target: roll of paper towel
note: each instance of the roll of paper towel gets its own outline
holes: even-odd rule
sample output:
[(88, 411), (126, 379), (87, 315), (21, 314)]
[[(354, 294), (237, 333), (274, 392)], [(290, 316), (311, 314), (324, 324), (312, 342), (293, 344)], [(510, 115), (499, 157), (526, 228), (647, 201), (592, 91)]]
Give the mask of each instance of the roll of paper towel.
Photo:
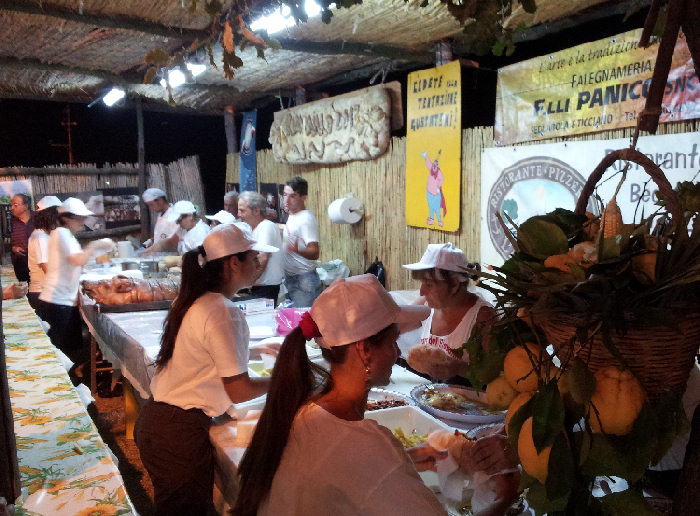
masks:
[(360, 221), (364, 213), (362, 202), (358, 199), (353, 197), (352, 195), (348, 195), (347, 197), (334, 200), (328, 207), (328, 214), (332, 222), (339, 224), (353, 224)]
[(118, 241), (117, 245), (119, 257), (123, 258), (127, 258), (133, 256), (134, 249), (130, 241)]

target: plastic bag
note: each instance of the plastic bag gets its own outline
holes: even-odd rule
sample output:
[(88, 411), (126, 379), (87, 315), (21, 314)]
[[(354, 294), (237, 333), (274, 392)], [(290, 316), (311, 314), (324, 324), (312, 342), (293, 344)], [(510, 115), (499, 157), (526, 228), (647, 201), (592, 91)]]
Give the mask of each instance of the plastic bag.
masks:
[(277, 310), (275, 317), (277, 324), (277, 333), (280, 335), (288, 335), (293, 329), (297, 327), (302, 317), (309, 309), (289, 308), (282, 308)]
[(315, 269), (320, 279), (324, 286), (328, 286), (338, 279), (349, 277), (350, 273), (349, 267), (342, 262), (342, 260), (337, 259), (329, 262), (320, 264), (321, 265)]

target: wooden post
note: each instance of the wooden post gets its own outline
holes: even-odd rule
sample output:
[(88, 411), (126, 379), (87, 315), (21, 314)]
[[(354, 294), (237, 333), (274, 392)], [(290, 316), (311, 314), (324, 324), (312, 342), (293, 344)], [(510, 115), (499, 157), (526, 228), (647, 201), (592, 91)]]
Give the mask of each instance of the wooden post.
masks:
[(446, 41), (440, 41), (436, 43), (435, 56), (435, 65), (440, 66), (448, 63), (452, 61), (453, 57), (452, 46), (450, 42)]
[[(143, 115), (141, 99), (137, 97), (136, 102), (137, 125), (138, 141), (138, 182), (139, 196), (146, 190), (145, 163), (145, 149), (144, 138)], [(139, 204), (140, 208), (141, 233), (140, 238), (142, 242), (149, 238), (150, 227), (149, 212), (144, 202), (141, 199)]]
[(226, 106), (224, 110), (224, 119), (225, 129), (227, 148), (227, 154), (234, 154), (236, 151), (236, 130), (234, 118), (234, 111), (233, 106)]

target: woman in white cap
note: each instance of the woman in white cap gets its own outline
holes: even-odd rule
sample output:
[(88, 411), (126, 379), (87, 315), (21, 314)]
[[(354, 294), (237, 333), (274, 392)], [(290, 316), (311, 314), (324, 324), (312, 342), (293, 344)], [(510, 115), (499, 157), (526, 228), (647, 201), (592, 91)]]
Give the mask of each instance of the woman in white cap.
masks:
[(269, 378), (250, 378), (247, 373), (249, 330), (243, 315), (230, 299), (239, 289), (251, 286), (257, 270), (257, 251), (274, 252), (276, 248), (258, 245), (250, 234), (233, 225), (220, 225), (205, 238), (202, 246), (186, 253), (183, 258), (181, 288), (166, 318), (154, 375), (150, 386), (153, 397), (141, 411), (135, 427), (136, 443), (154, 486), (155, 514), (160, 515), (184, 514), (191, 515), (206, 514), (212, 499), (213, 477), (213, 450), (208, 437), (211, 418), (223, 414), (234, 403), (240, 403), (262, 395), (268, 390)]
[(27, 295), (28, 301), (39, 317), (43, 318), (42, 303), (39, 299), (46, 271), (47, 272), (49, 235), (57, 226), (58, 218), (58, 208), (62, 202), (55, 196), (44, 196), (36, 205), (37, 210), (34, 217), (34, 230), (30, 236), (28, 243), (28, 264), (30, 275), (29, 291)]
[(431, 308), (430, 316), (422, 323), (420, 342), (409, 350), (406, 359), (411, 368), (437, 379), (446, 380), (456, 376), (465, 377), (469, 358), (466, 352), (460, 357), (455, 354), (453, 350), (461, 348), (468, 340), (476, 323), (490, 325), (495, 316), (495, 311), (487, 301), (477, 294), (468, 290), (469, 282), (478, 278), (470, 270), (479, 270), (479, 264), (468, 263), (463, 252), (450, 243), (445, 244), (429, 244), (420, 261), (402, 266), (412, 271), (412, 278), (421, 281), (420, 293), (422, 297), (418, 302), (423, 302)]
[(210, 227), (213, 228), (221, 224), (233, 224), (237, 221), (236, 217), (229, 212), (224, 210), (220, 210), (220, 211), (213, 215), (206, 215), (206, 219), (208, 219), (210, 223)]
[(86, 218), (93, 214), (80, 199), (69, 197), (58, 208), (58, 227), (51, 231), (49, 239), (47, 269), (39, 298), (42, 303), (43, 318), (51, 325), (48, 334), (53, 344), (67, 355), (74, 363), (74, 370), (81, 371), (84, 361), (88, 358), (82, 344), (81, 320), (77, 304), (80, 276), (82, 268), (95, 252), (105, 252), (113, 248), (112, 240), (106, 239), (90, 242), (85, 248), (81, 247), (75, 236), (77, 232), (83, 230)]
[[(426, 515), (445, 514), (445, 510), (417, 474), (416, 468), (432, 469), (439, 454), (429, 447), (418, 448), (409, 456), (390, 430), (363, 418), (370, 387), (387, 385), (398, 353), (396, 342), (400, 323), (420, 321), (428, 315), (428, 310), (419, 306), (399, 307), (373, 276), (366, 274), (336, 281), (319, 295), (300, 323), (285, 339), (277, 358), (265, 407), (251, 442), (239, 466), (241, 487), (233, 513), (239, 515), (296, 514), (373, 515), (406, 514)], [(321, 346), (324, 358), (330, 362), (330, 374), (308, 360), (305, 343), (314, 337)]]
[(205, 222), (201, 220), (197, 214), (197, 208), (192, 202), (185, 200), (181, 200), (172, 205), (172, 210), (168, 217), (171, 222), (175, 222), (179, 225), (179, 229), (171, 236), (156, 243), (145, 251), (146, 254), (154, 252), (169, 251), (176, 251), (180, 253), (184, 253), (197, 248), (202, 244), (209, 231), (209, 227)]

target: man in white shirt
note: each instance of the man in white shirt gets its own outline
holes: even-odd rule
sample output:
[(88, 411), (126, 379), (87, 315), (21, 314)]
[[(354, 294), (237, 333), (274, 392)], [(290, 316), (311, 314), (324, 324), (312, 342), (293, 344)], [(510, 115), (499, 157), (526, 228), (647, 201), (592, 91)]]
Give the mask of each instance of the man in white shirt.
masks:
[(310, 307), (321, 290), (321, 283), (316, 270), (316, 261), (320, 255), (319, 240), (319, 227), (315, 216), (304, 206), (308, 193), (308, 182), (300, 177), (294, 177), (285, 183), (283, 198), (284, 205), (289, 214), (284, 233), (285, 241), (283, 259), (283, 265), (285, 276), (285, 282), (289, 297), (295, 307)]
[(154, 244), (143, 253), (148, 254), (154, 252), (169, 252), (176, 251), (181, 254), (196, 248), (200, 246), (209, 232), (209, 226), (198, 217), (197, 208), (192, 202), (186, 200), (182, 200), (173, 204), (169, 211), (168, 220), (177, 224), (177, 230), (169, 237)]
[(238, 205), (239, 195), (236, 190), (231, 190), (224, 195), (224, 210), (230, 213), (237, 218), (239, 217), (238, 212)]
[(178, 223), (170, 221), (173, 213), (172, 206), (167, 199), (165, 192), (157, 188), (149, 188), (142, 193), (142, 199), (151, 211), (158, 213), (151, 244), (156, 244), (171, 237), (179, 228)]
[[(275, 223), (265, 218), (267, 203), (264, 197), (257, 192), (245, 191), (240, 194), (238, 202), (238, 214), (241, 220), (250, 225), (254, 239), (259, 243), (282, 249), (282, 242), (281, 231)], [(258, 258), (260, 265), (259, 272), (251, 291), (254, 296), (272, 299), (277, 303), (281, 283), (284, 279), (284, 273), (282, 267), (282, 252), (267, 253), (259, 251)]]

